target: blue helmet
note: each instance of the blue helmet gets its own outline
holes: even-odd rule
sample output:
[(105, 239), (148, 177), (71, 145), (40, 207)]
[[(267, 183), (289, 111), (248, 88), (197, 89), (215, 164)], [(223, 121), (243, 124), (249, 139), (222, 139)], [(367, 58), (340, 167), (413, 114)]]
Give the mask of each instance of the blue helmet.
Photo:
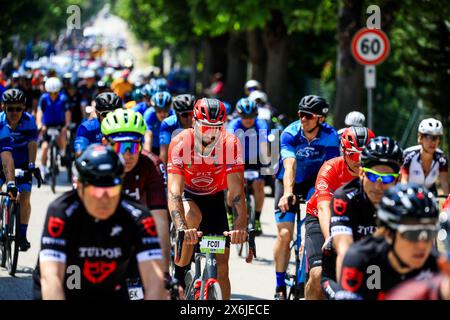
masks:
[(225, 106), (227, 115), (231, 115), (231, 104), (227, 103), (229, 102), (222, 101)]
[(153, 95), (159, 91), (155, 85), (150, 84), (146, 84), (142, 89), (142, 92), (144, 96), (147, 96), (151, 98)]
[(255, 102), (254, 101), (247, 98), (242, 98), (237, 102), (236, 107), (237, 113), (242, 116), (242, 115), (247, 116), (256, 116), (258, 112), (257, 106)]
[(158, 92), (153, 95), (151, 99), (151, 104), (153, 107), (162, 109), (171, 107), (172, 102), (172, 98), (169, 92), (165, 91), (161, 91), (163, 92)]
[(160, 78), (156, 80), (155, 84), (158, 90), (161, 91), (167, 91), (168, 89), (168, 85), (167, 80), (163, 78)]

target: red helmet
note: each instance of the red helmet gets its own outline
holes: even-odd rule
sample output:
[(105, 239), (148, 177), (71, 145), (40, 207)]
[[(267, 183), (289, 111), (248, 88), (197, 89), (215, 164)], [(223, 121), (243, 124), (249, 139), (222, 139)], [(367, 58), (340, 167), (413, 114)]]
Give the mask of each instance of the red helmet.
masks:
[(371, 139), (375, 137), (375, 135), (371, 129), (364, 127), (348, 127), (343, 131), (341, 138), (341, 147), (345, 150), (357, 152), (361, 152)]
[(227, 115), (226, 114), (226, 108), (224, 104), (220, 100), (216, 99), (203, 98), (197, 101), (194, 107), (194, 119), (206, 125), (215, 126), (220, 126), (224, 124), (226, 120)]

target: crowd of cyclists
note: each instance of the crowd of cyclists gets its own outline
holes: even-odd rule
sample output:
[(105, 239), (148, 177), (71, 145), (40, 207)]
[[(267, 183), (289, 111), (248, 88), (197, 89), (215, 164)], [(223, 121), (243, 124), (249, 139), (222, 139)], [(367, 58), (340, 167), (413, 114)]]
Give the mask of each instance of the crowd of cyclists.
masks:
[[(216, 96), (196, 97), (189, 93), (172, 95), (166, 78), (152, 76), (133, 82), (129, 79), (131, 68), (116, 70), (105, 65), (101, 68), (59, 74), (54, 70), (20, 70), (2, 78), (0, 85), (2, 109), (0, 116), (0, 152), (3, 168), (0, 181), (12, 198), (19, 198), (21, 206), (19, 250), (26, 251), (31, 247), (26, 234), (31, 212), (30, 199), (33, 175), (40, 183), (48, 180), (49, 128), (58, 128), (59, 159), (62, 166), (74, 165), (73, 190), (65, 193), (50, 204), (45, 221), (38, 261), (34, 274), (33, 295), (37, 299), (128, 299), (130, 288), (140, 288), (144, 299), (167, 299), (176, 282), (179, 297), (184, 297), (184, 277), (190, 266), (195, 247), (202, 234), (227, 236), (226, 253), (217, 257), (218, 279), (224, 299), (230, 299), (232, 291), (229, 276), (230, 244), (241, 244), (248, 240), (248, 229), (244, 171), (255, 171), (259, 174), (251, 183), (255, 199), (256, 233), (262, 235), (261, 221), (268, 171), (274, 194), (274, 215), (277, 231), (273, 252), (276, 289), (275, 300), (286, 300), (286, 273), (290, 259), (296, 214), (301, 200), (306, 200), (305, 247), (308, 269), (305, 300), (411, 298), (413, 290), (403, 288), (420, 287), (421, 298), (446, 299), (450, 297), (448, 257), (437, 252), (437, 239), (444, 243), (446, 252), (450, 252), (449, 226), (447, 222), (450, 200), (440, 209), (436, 196), (448, 196), (448, 159), (438, 147), (444, 131), (441, 121), (433, 118), (423, 119), (418, 128), (418, 145), (403, 150), (396, 140), (378, 135), (365, 126), (365, 116), (357, 111), (349, 113), (344, 121), (347, 127), (337, 130), (326, 122), (330, 107), (325, 98), (315, 95), (304, 96), (299, 102), (297, 120), (282, 129), (274, 127), (273, 117), (279, 113), (270, 103), (258, 80), (249, 80), (244, 86), (245, 95), (233, 107)], [(81, 290), (71, 289), (67, 282), (69, 266), (78, 266), (82, 271)], [(170, 238), (171, 227), (185, 232), (181, 256), (177, 255)], [(382, 270), (379, 284), (369, 288), (367, 268), (374, 265)], [(35, 166), (38, 147), (41, 151), (40, 167)], [(15, 169), (22, 169), (26, 175), (15, 178)], [(280, 142), (274, 154), (273, 141)], [(448, 213), (439, 221), (439, 212)], [(275, 134), (280, 136), (279, 140), (269, 138)]]

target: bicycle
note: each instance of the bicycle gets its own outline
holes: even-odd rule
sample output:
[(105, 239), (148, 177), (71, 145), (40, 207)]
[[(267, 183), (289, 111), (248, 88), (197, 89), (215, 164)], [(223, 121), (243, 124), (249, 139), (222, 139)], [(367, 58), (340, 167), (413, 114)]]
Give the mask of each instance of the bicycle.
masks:
[(75, 152), (73, 148), (74, 144), (75, 144), (76, 132), (77, 123), (71, 123), (67, 131), (67, 135), (68, 135), (67, 139), (68, 143), (66, 145), (66, 155), (65, 159), (64, 164), (67, 169), (67, 179), (69, 183), (72, 183), (72, 178), (73, 172), (72, 167), (75, 160)]
[(11, 276), (14, 276), (16, 271), (18, 261), (19, 247), (18, 243), (20, 235), (20, 205), (17, 199), (12, 201), (9, 194), (5, 192), (0, 192), (1, 199), (0, 202), (0, 249), (2, 257), (0, 263), (1, 267), (6, 268), (8, 272)]
[[(293, 274), (286, 271), (285, 282), (286, 286), (290, 289), (288, 289), (287, 300), (299, 300), (304, 298), (304, 288), (307, 281), (307, 268), (306, 253), (304, 243), (304, 238), (302, 238), (302, 229), (304, 225), (306, 218), (301, 219), (301, 211), (300, 208), (296, 214), (296, 229), (290, 249), (294, 251), (295, 259), (295, 273)], [(301, 195), (296, 195), (296, 205), (300, 206), (301, 204), (305, 204), (307, 201), (303, 199)], [(280, 220), (284, 217), (286, 213), (281, 213)], [(291, 204), (293, 199), (291, 196), (290, 200)], [(288, 211), (292, 212), (291, 210)]]
[(56, 179), (59, 173), (59, 168), (57, 163), (57, 159), (59, 151), (59, 147), (56, 140), (60, 133), (62, 127), (60, 126), (56, 126), (58, 127), (48, 127), (47, 130), (47, 134), (50, 138), (49, 146), (50, 152), (50, 168), (49, 172), (50, 176), (51, 188), (52, 192), (55, 193), (56, 181)]
[[(199, 243), (200, 251), (195, 253), (194, 261), (195, 265), (195, 270), (189, 270), (185, 277), (186, 288), (185, 293), (185, 300), (223, 300), (221, 288), (217, 278), (217, 262), (216, 255), (225, 253), (226, 236), (217, 235), (205, 235), (201, 237), (201, 242)], [(184, 235), (184, 230), (178, 230), (177, 241), (177, 254), (180, 258)], [(254, 237), (249, 235), (247, 240), (250, 246), (249, 255), (256, 251)], [(246, 262), (250, 263), (253, 258), (248, 256)], [(203, 270), (201, 269), (202, 260), (205, 260), (205, 264)]]

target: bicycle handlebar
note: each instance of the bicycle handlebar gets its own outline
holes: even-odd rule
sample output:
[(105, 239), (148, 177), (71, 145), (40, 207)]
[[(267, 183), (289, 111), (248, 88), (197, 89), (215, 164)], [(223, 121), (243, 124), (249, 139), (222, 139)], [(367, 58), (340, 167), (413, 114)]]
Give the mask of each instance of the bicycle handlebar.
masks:
[[(287, 212), (292, 212), (295, 210), (295, 206), (299, 205), (304, 204), (308, 201), (304, 199), (302, 195), (298, 194), (296, 195), (294, 194), (288, 197), (290, 203), (289, 210), (285, 212), (282, 212), (279, 219), (283, 219), (285, 216)], [(295, 196), (296, 202), (294, 205), (293, 202)]]

